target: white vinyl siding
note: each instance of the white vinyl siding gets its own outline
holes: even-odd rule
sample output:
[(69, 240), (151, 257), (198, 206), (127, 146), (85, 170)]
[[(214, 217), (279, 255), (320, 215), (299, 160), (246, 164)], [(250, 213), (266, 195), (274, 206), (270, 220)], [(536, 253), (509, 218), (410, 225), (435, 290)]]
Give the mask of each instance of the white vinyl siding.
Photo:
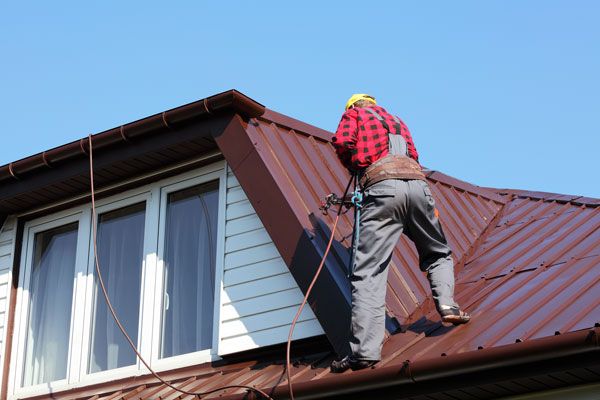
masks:
[[(286, 342), (291, 322), (303, 298), (303, 295), (236, 178), (228, 167), (227, 181), (224, 267), (221, 301), (219, 354), (227, 354), (264, 346)], [(324, 334), (321, 327), (309, 306), (306, 306), (294, 331), (294, 339), (304, 338)]]
[[(13, 262), (15, 242), (16, 224), (16, 219), (10, 216), (0, 228), (0, 365), (4, 365), (4, 354), (6, 338), (6, 329), (10, 289), (10, 279)], [(0, 377), (0, 386), (3, 384), (1, 375)]]

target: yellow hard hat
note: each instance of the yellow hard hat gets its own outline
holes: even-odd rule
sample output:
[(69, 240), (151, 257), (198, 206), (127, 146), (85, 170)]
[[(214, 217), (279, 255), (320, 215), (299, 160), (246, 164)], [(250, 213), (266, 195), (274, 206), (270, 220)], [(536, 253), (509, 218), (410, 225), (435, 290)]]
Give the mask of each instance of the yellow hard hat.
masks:
[(347, 110), (355, 103), (360, 100), (364, 100), (374, 103), (372, 104), (377, 104), (375, 99), (374, 97), (367, 94), (353, 94), (346, 103), (345, 110)]

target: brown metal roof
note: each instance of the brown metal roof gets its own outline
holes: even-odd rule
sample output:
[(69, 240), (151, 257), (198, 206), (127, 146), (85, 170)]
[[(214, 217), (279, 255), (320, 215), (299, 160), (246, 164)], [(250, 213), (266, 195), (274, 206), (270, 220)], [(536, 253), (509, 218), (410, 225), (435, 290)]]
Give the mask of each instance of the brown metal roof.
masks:
[[(384, 345), (382, 362), (373, 370), (331, 375), (326, 368), (333, 355), (326, 345), (293, 350), (298, 358), (292, 375), (299, 395), (335, 396), (351, 391), (364, 398), (367, 385), (369, 396), (420, 399), (482, 399), (600, 380), (600, 348), (598, 344), (600, 316), (600, 200), (581, 197), (478, 187), (434, 171), (427, 173), (440, 213), (441, 221), (457, 261), (457, 301), (474, 316), (469, 324), (458, 327), (444, 327), (434, 311), (427, 282), (417, 267), (417, 255), (410, 241), (402, 239), (394, 252), (388, 281), (387, 312), (402, 325), (402, 333), (391, 332)], [(348, 178), (329, 143), (330, 133), (267, 109), (260, 117), (235, 117), (209, 131), (222, 151), (301, 288), (305, 289), (323, 250), (332, 218), (319, 214), (320, 199), (329, 192), (342, 193)], [(216, 386), (240, 383), (275, 389), (276, 398), (286, 398), (282, 363), (283, 349), (276, 347), (267, 360), (264, 354), (254, 354), (255, 361), (230, 360), (174, 371), (166, 376), (189, 390), (207, 390)], [(334, 349), (342, 349), (349, 309), (348, 285), (344, 277), (351, 227), (349, 214), (342, 219), (334, 248), (310, 302)], [(145, 376), (56, 394), (55, 398), (183, 398)]]

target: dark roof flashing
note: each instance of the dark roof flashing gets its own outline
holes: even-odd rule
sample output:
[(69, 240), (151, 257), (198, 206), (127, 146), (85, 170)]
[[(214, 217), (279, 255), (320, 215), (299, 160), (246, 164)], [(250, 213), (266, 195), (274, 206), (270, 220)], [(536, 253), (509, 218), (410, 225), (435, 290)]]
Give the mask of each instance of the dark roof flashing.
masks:
[[(193, 120), (205, 118), (215, 114), (221, 114), (227, 112), (237, 113), (246, 118), (253, 118), (262, 115), (265, 111), (265, 106), (236, 90), (231, 90), (218, 94), (160, 113), (102, 132), (92, 135), (95, 150), (98, 150), (124, 143), (132, 139), (165, 131), (176, 125)], [(56, 165), (87, 154), (88, 138), (84, 137), (78, 140), (25, 158), (0, 167), (0, 182), (19, 180), (27, 174), (40, 170), (52, 168)]]

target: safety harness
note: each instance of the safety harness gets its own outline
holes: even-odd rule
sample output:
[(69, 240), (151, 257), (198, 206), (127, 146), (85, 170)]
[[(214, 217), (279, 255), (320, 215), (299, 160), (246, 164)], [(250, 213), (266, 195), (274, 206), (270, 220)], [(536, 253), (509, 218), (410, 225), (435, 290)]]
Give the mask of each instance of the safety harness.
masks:
[[(355, 259), (360, 233), (360, 215), (362, 207), (363, 194), (367, 188), (376, 183), (387, 179), (426, 180), (418, 162), (409, 157), (407, 142), (401, 134), (393, 134), (385, 119), (374, 109), (367, 107), (364, 109), (379, 120), (387, 133), (388, 141), (388, 154), (366, 168), (353, 175), (354, 191), (350, 198), (340, 198), (332, 193), (326, 197), (320, 208), (323, 214), (327, 214), (330, 207), (335, 204), (342, 204), (349, 208), (354, 207), (354, 227), (352, 239), (350, 263), (348, 270), (348, 278), (353, 275)], [(396, 126), (396, 131), (400, 132), (401, 122), (397, 117), (393, 116)]]
[[(382, 116), (378, 112), (368, 107), (364, 109), (376, 117), (387, 131), (388, 143), (388, 154), (369, 166), (359, 173), (359, 183), (363, 190), (372, 185), (378, 182), (389, 179), (425, 180), (425, 176), (416, 160), (412, 159), (408, 154), (408, 148), (405, 138), (400, 134), (395, 134), (391, 133), (390, 127)], [(400, 128), (400, 121), (395, 115), (393, 117), (397, 124), (397, 132)]]

